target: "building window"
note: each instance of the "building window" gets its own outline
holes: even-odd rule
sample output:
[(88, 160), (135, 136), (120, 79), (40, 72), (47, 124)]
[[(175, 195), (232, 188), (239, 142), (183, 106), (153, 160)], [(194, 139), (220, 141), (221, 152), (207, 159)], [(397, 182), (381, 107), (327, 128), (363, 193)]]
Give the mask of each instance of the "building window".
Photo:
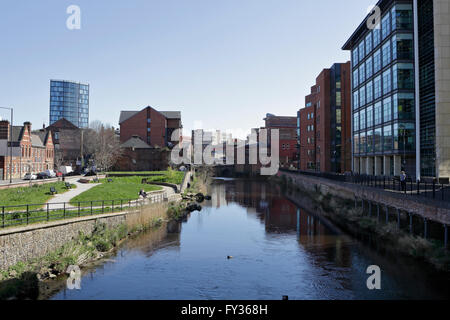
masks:
[(378, 128), (374, 130), (374, 151), (377, 152), (381, 152), (382, 150), (382, 129), (380, 128)]
[(396, 89), (413, 89), (414, 87), (414, 68), (412, 63), (400, 63), (395, 65), (394, 64), (393, 71), (393, 88)]
[(372, 33), (370, 33), (366, 36), (365, 40), (366, 52), (366, 54), (369, 54), (372, 50), (373, 46), (372, 48)]
[(368, 107), (366, 113), (367, 127), (369, 128), (373, 126), (373, 106), (369, 106), (371, 107)]
[(387, 66), (391, 61), (391, 44), (389, 40), (388, 42), (383, 45), (382, 50), (382, 57), (383, 67)]
[(371, 76), (372, 78), (373, 72), (373, 66), (372, 57), (369, 57), (366, 61), (365, 65), (366, 67), (366, 77), (368, 80)]
[(392, 31), (395, 31), (396, 29), (396, 10), (395, 5), (391, 10), (391, 23)]
[(383, 110), (384, 118), (384, 122), (388, 122), (392, 120), (392, 104), (391, 97), (384, 99), (383, 104)]
[(360, 150), (359, 152), (360, 143), (359, 138), (359, 134), (355, 134), (353, 139), (354, 139), (353, 145), (354, 149), (354, 153), (357, 154), (359, 154)]
[(374, 80), (374, 95), (375, 99), (377, 99), (381, 97), (381, 93), (382, 89), (381, 84), (381, 77), (379, 74)]
[(365, 86), (363, 86), (359, 91), (360, 106), (364, 106), (366, 103), (366, 97)]
[(374, 152), (373, 135), (374, 134), (373, 130), (369, 130), (368, 132), (367, 130), (367, 152), (370, 153)]
[(359, 57), (359, 61), (362, 61), (364, 59), (365, 55), (365, 41), (363, 41), (365, 40), (361, 41), (358, 47)]
[(388, 12), (382, 19), (381, 26), (382, 24), (382, 39), (384, 40), (391, 32), (391, 20), (390, 15)]
[(367, 103), (371, 103), (373, 100), (373, 82), (372, 80), (368, 82), (366, 86), (366, 97)]
[(357, 109), (359, 106), (359, 92), (358, 90), (353, 93), (353, 109)]
[(378, 25), (373, 29), (372, 35), (373, 33), (373, 47), (375, 48), (380, 44), (381, 40), (380, 35), (381, 37), (381, 32), (380, 32), (381, 27), (382, 26)]
[(391, 151), (392, 149), (392, 126), (390, 125), (386, 126), (385, 126), (383, 130), (383, 147), (384, 151)]
[(391, 73), (391, 69), (387, 69), (383, 74), (383, 94), (386, 94), (392, 91), (392, 86)]
[(358, 69), (355, 69), (353, 72), (353, 88), (357, 88), (359, 84)]
[(399, 59), (400, 60), (413, 60), (414, 58), (414, 52), (413, 35), (411, 34), (398, 34), (393, 36), (392, 41), (393, 50), (392, 51), (393, 56), (393, 60)]
[(377, 125), (381, 124), (382, 116), (382, 106), (381, 102), (377, 102), (374, 107), (374, 119), (375, 125)]
[(373, 64), (374, 74), (380, 71), (381, 69), (381, 50), (379, 49), (376, 51), (375, 52), (373, 58)]
[(360, 110), (360, 129), (362, 130), (366, 129), (366, 110), (362, 110), (361, 112)]
[(394, 133), (393, 137), (394, 141), (394, 150), (403, 151), (413, 151), (415, 148), (415, 125), (412, 123), (395, 123), (394, 126)]
[(396, 27), (397, 29), (404, 30), (412, 30), (413, 28), (413, 11), (411, 5), (407, 4), (400, 4), (396, 6), (396, 13), (395, 20), (393, 17), (393, 21), (395, 21)]
[(366, 136), (366, 132), (362, 132), (361, 134), (360, 132), (360, 137), (359, 141), (360, 141), (359, 153), (366, 153), (367, 151), (367, 144), (366, 146), (367, 141)]
[(362, 63), (359, 69), (359, 83), (362, 84), (365, 82), (366, 78), (365, 75), (366, 77), (365, 63)]
[(413, 120), (415, 117), (415, 101), (413, 93), (400, 93), (394, 95), (393, 100), (393, 116), (394, 120)]
[(359, 129), (359, 114), (357, 111), (353, 116), (353, 123), (354, 131), (358, 131)]

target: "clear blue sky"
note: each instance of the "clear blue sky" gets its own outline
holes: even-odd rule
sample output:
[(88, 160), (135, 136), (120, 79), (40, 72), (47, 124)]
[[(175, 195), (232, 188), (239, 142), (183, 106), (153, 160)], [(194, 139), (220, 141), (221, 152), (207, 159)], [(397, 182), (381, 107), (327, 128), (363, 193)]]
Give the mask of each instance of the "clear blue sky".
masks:
[[(295, 116), (298, 109), (304, 107), (304, 100), (320, 71), (336, 62), (344, 62), (350, 59), (349, 53), (342, 51), (341, 47), (365, 16), (368, 8), (375, 0), (177, 0), (131, 0), (125, 1), (107, 0), (35, 0), (2, 1), (0, 16), (1, 43), (0, 58), (0, 106), (14, 106), (16, 123), (32, 121), (34, 129), (49, 121), (49, 79), (75, 80), (90, 83), (90, 120), (101, 120), (117, 126), (120, 110), (138, 110), (148, 105), (167, 110), (181, 110), (187, 135), (196, 121), (202, 121), (204, 127), (221, 129), (236, 128), (248, 129), (262, 126), (265, 113)], [(81, 30), (70, 31), (66, 27), (66, 9), (71, 3), (81, 7)], [(0, 116), (6, 118), (9, 114), (0, 110)]]

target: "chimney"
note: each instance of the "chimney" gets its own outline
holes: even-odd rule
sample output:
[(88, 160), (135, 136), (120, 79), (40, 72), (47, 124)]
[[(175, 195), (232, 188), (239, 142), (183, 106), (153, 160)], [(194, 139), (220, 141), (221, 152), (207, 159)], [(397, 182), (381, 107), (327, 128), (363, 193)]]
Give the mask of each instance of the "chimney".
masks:
[(10, 134), (10, 124), (8, 120), (1, 120), (0, 123), (0, 140), (9, 140)]
[(32, 126), (31, 122), (24, 122), (24, 124), (23, 124), (25, 128), (27, 128), (30, 133), (31, 133), (31, 126)]

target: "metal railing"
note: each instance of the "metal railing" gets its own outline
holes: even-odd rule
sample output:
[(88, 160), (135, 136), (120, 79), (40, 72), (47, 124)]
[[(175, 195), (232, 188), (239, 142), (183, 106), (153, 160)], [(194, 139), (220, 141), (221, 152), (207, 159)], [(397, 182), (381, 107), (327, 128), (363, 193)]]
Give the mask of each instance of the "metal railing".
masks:
[(90, 216), (109, 213), (118, 213), (135, 209), (146, 204), (157, 203), (169, 201), (167, 194), (165, 192), (150, 195), (146, 198), (134, 199), (102, 200), (75, 202), (70, 203), (66, 202), (59, 203), (29, 204), (9, 206), (0, 206), (0, 228), (4, 228), (16, 226), (27, 225), (40, 222), (47, 222), (72, 218)]
[(368, 175), (352, 175), (347, 178), (348, 182), (364, 185), (370, 187), (382, 189), (386, 191), (394, 192), (399, 194), (403, 194), (407, 196), (417, 196), (442, 201), (450, 201), (450, 184), (439, 182), (434, 179), (424, 179), (421, 181), (414, 178), (416, 177), (407, 177), (405, 181), (402, 182), (399, 177), (370, 176)]
[(411, 197), (421, 197), (439, 201), (443, 201), (450, 202), (450, 184), (445, 180), (438, 181), (435, 179), (429, 178), (425, 178), (420, 181), (415, 178), (410, 176), (402, 183), (399, 177), (376, 176), (355, 174), (338, 174), (318, 172), (285, 170), (287, 169), (280, 169), (280, 171), (297, 174), (311, 176), (328, 179), (336, 181), (356, 184), (364, 186), (376, 188), (395, 193)]

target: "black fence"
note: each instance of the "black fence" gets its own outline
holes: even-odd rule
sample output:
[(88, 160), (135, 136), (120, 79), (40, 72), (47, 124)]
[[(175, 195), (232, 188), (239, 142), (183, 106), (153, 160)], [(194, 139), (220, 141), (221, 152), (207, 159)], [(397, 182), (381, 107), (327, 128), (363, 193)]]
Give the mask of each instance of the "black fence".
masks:
[(65, 203), (28, 204), (11, 206), (0, 206), (1, 213), (0, 222), (0, 228), (4, 228), (31, 224), (41, 222), (47, 222), (71, 218), (89, 216), (108, 213), (117, 213), (137, 208), (146, 203), (156, 203), (165, 201), (167, 196), (163, 193), (150, 196), (144, 200), (143, 199), (133, 200), (129, 199), (89, 201), (73, 203)]
[(391, 192), (408, 196), (421, 197), (441, 201), (445, 201), (450, 202), (450, 185), (448, 179), (442, 179), (438, 180), (431, 178), (425, 178), (418, 180), (414, 177), (408, 176), (404, 182), (400, 181), (400, 177), (393, 177), (347, 174), (338, 174), (318, 172), (308, 171), (293, 171), (282, 169), (280, 170), (291, 173), (297, 173), (303, 175), (318, 177), (337, 181), (351, 183), (380, 189)]
[(434, 179), (426, 179), (418, 180), (413, 177), (406, 177), (405, 181), (401, 181), (399, 177), (370, 176), (366, 175), (349, 175), (347, 178), (347, 182), (349, 182), (367, 186), (382, 189), (388, 191), (406, 195), (407, 196), (416, 196), (443, 201), (450, 201), (450, 186), (448, 182), (444, 184), (444, 180), (438, 181)]

